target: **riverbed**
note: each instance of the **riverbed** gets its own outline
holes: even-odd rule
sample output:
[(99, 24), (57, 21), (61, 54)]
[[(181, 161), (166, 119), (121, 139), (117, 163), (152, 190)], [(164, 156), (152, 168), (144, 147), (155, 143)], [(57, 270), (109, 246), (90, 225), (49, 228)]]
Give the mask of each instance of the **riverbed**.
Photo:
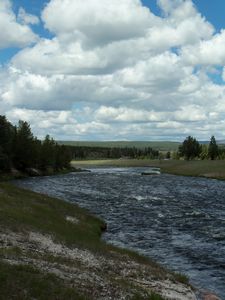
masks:
[(201, 289), (211, 290), (218, 294), (221, 298), (225, 300), (225, 182), (211, 179), (177, 176), (166, 174), (144, 176), (140, 175), (147, 170), (144, 168), (92, 168), (90, 173), (74, 173), (58, 176), (30, 178), (16, 181), (15, 184), (32, 190), (61, 198), (78, 204), (83, 207), (87, 208), (93, 213), (103, 218), (108, 223), (108, 228), (103, 238), (107, 241), (121, 247), (130, 248), (154, 259), (171, 269), (178, 272), (185, 273), (190, 279), (191, 283)]

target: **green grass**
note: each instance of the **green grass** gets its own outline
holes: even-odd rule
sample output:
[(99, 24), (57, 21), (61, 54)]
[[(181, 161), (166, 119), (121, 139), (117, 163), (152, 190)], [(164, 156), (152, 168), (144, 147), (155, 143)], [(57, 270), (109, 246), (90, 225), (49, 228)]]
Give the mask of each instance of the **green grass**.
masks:
[(196, 176), (196, 177), (200, 176), (219, 179), (225, 179), (225, 160), (217, 160), (213, 161), (207, 160), (202, 160), (204, 161), (198, 160), (189, 161), (181, 160), (151, 160), (145, 159), (141, 160), (133, 159), (118, 159), (114, 160), (103, 160), (81, 161), (72, 161), (73, 166), (82, 168), (95, 167), (111, 166), (112, 167), (147, 167), (151, 166), (156, 167), (160, 167), (162, 172), (167, 173), (178, 175), (192, 176)]
[(38, 299), (43, 300), (54, 300), (69, 299), (84, 300), (88, 298), (81, 295), (75, 290), (77, 289), (64, 285), (55, 275), (51, 274), (45, 274), (41, 272), (32, 266), (26, 265), (17, 265), (13, 266), (6, 263), (0, 261), (0, 300), (10, 300), (14, 299), (19, 300)]
[(185, 275), (180, 273), (174, 273), (176, 280), (184, 284), (189, 284), (189, 280), (188, 276)]
[(163, 151), (177, 151), (180, 144), (180, 143), (176, 142), (164, 141), (117, 141), (68, 141), (58, 141), (59, 144), (61, 144), (73, 146), (77, 146), (98, 147), (111, 147), (121, 148), (130, 147), (134, 147), (144, 149), (142, 148), (150, 147), (156, 150)]
[[(5, 227), (13, 231), (19, 232), (30, 231), (37, 231), (46, 234), (53, 235), (54, 239), (67, 245), (71, 245), (75, 244), (81, 247), (93, 247), (97, 248), (101, 233), (100, 227), (102, 226), (104, 222), (97, 218), (90, 215), (87, 211), (65, 201), (55, 199), (39, 194), (21, 189), (6, 183), (1, 183), (0, 188), (5, 192), (0, 194), (0, 224), (1, 228)], [(65, 216), (71, 216), (80, 220), (79, 225), (67, 221)]]

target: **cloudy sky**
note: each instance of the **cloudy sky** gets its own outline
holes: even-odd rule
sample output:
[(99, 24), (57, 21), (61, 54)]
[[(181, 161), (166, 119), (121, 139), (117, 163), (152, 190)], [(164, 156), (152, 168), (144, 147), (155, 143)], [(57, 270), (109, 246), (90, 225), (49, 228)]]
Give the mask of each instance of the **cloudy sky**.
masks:
[(56, 139), (69, 140), (180, 140), (191, 134), (204, 141), (214, 134), (218, 139), (225, 139), (225, 0), (208, 1), (204, 0), (31, 0), (0, 0), (0, 114), (4, 114), (15, 124), (20, 118), (29, 122), (35, 135), (41, 138), (48, 133)]

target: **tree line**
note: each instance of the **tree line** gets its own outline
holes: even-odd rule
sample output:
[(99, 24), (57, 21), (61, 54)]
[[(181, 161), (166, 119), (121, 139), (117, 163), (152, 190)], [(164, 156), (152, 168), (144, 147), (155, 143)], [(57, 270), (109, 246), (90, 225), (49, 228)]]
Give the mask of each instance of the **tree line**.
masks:
[(72, 154), (73, 159), (108, 159), (129, 158), (131, 159), (136, 158), (145, 158), (154, 159), (159, 157), (159, 151), (157, 150), (152, 149), (151, 147), (147, 147), (142, 149), (134, 147), (103, 147), (81, 146), (70, 146), (70, 150)]
[(179, 147), (178, 153), (176, 153), (176, 154), (178, 158), (183, 157), (188, 160), (196, 158), (199, 158), (203, 160), (206, 159), (214, 160), (219, 158), (220, 159), (225, 159), (225, 149), (219, 148), (219, 147), (214, 136), (212, 136), (208, 145), (206, 144), (200, 144), (198, 140), (192, 136), (188, 136)]
[[(146, 158), (151, 159), (171, 158), (171, 153), (169, 152), (163, 154), (157, 150), (147, 147), (142, 149), (134, 147), (105, 147), (71, 146), (60, 145), (48, 135), (42, 141), (33, 135), (29, 124), (25, 121), (20, 120), (16, 126), (12, 125), (6, 118), (5, 116), (0, 115), (0, 171), (7, 172), (14, 168), (23, 171), (33, 168), (44, 171), (51, 170), (58, 171), (64, 168), (69, 168), (72, 159), (95, 159), (132, 158), (142, 159)], [(172, 159), (179, 159), (182, 157), (188, 160), (196, 158), (203, 159), (225, 159), (225, 150), (219, 147), (214, 136), (212, 136), (208, 145), (202, 144), (195, 138), (189, 135), (180, 146), (177, 152), (173, 153)]]
[(44, 171), (51, 169), (55, 171), (70, 167), (70, 162), (72, 158), (70, 149), (63, 145), (58, 145), (48, 134), (43, 141), (40, 140), (35, 137), (32, 132), (29, 124), (25, 121), (20, 120), (17, 126), (12, 125), (3, 115), (0, 115), (0, 171), (6, 172), (11, 170), (13, 167), (21, 171), (26, 171), (31, 168), (35, 168)]
[(45, 171), (51, 169), (55, 171), (70, 167), (70, 163), (72, 159), (109, 159), (125, 157), (126, 158), (147, 158), (154, 159), (159, 157), (159, 151), (155, 150), (150, 147), (148, 147), (141, 149), (134, 147), (99, 147), (71, 146), (59, 145), (54, 139), (47, 135), (43, 141), (40, 140), (35, 137), (32, 132), (28, 122), (20, 120), (16, 126), (10, 123), (5, 116), (0, 115), (0, 171), (7, 172), (14, 168), (23, 171), (33, 168)]

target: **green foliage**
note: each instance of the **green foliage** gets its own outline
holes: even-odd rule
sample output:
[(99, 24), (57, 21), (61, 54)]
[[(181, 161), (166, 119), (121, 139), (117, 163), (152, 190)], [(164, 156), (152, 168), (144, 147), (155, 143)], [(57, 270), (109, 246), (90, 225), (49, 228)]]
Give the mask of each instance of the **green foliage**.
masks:
[(171, 157), (171, 152), (169, 150), (166, 154), (166, 159), (170, 159)]
[(14, 139), (15, 133), (15, 129), (10, 122), (8, 122), (5, 116), (0, 116), (0, 170), (2, 170), (5, 172), (10, 170), (11, 165), (11, 161), (13, 153)]
[(173, 160), (177, 160), (180, 159), (180, 155), (179, 151), (173, 151), (172, 154), (172, 158)]
[(19, 120), (18, 126), (14, 126), (9, 122), (7, 120), (5, 116), (0, 116), (0, 171), (5, 172), (9, 172), (12, 166), (22, 171), (26, 171), (32, 168), (39, 168), (43, 170), (47, 170), (50, 168), (56, 171), (60, 170), (64, 168), (69, 168), (71, 159), (72, 158), (70, 149), (66, 146), (59, 146), (48, 134), (43, 142), (34, 137), (29, 124), (24, 121)]
[(185, 275), (180, 273), (175, 273), (175, 275), (174, 273), (176, 280), (184, 284), (189, 284), (189, 278)]
[(70, 146), (70, 148), (72, 155), (73, 159), (99, 159), (104, 158), (108, 159), (121, 158), (142, 158), (142, 159), (146, 158), (153, 159), (158, 158), (159, 154), (159, 151), (154, 149), (150, 147), (140, 148), (132, 147), (100, 147), (74, 146)]
[(179, 147), (179, 151), (180, 155), (185, 157), (188, 160), (192, 159), (199, 156), (201, 152), (201, 147), (198, 141), (194, 138), (190, 136), (188, 136), (183, 142), (181, 146)]
[(10, 170), (10, 166), (11, 166), (9, 157), (4, 153), (3, 152), (1, 146), (0, 148), (0, 170), (2, 170), (4, 172), (8, 172)]
[(11, 157), (13, 148), (13, 145), (15, 133), (15, 128), (11, 123), (7, 121), (6, 117), (0, 115), (0, 146), (2, 150), (3, 153), (9, 155), (7, 156)]
[(212, 136), (208, 147), (208, 155), (211, 160), (214, 160), (219, 154), (219, 149), (214, 136)]
[(58, 168), (60, 169), (64, 167), (68, 168), (70, 167), (70, 163), (72, 159), (72, 152), (70, 148), (63, 145), (62, 146), (56, 145), (55, 152), (56, 150), (56, 154), (55, 159), (56, 159), (55, 164), (57, 167)]
[(201, 147), (201, 151), (200, 156), (201, 160), (204, 160), (208, 158), (208, 146), (206, 145), (202, 145)]
[(30, 128), (30, 125), (26, 122), (20, 120), (16, 131), (15, 140), (14, 160), (15, 166), (19, 169), (24, 170), (32, 165), (34, 158), (33, 148), (34, 144), (33, 142), (34, 138)]
[(42, 144), (41, 153), (41, 167), (42, 169), (46, 169), (50, 167), (54, 168), (56, 157), (56, 144), (54, 140), (49, 137), (51, 136), (47, 135), (44, 140)]

